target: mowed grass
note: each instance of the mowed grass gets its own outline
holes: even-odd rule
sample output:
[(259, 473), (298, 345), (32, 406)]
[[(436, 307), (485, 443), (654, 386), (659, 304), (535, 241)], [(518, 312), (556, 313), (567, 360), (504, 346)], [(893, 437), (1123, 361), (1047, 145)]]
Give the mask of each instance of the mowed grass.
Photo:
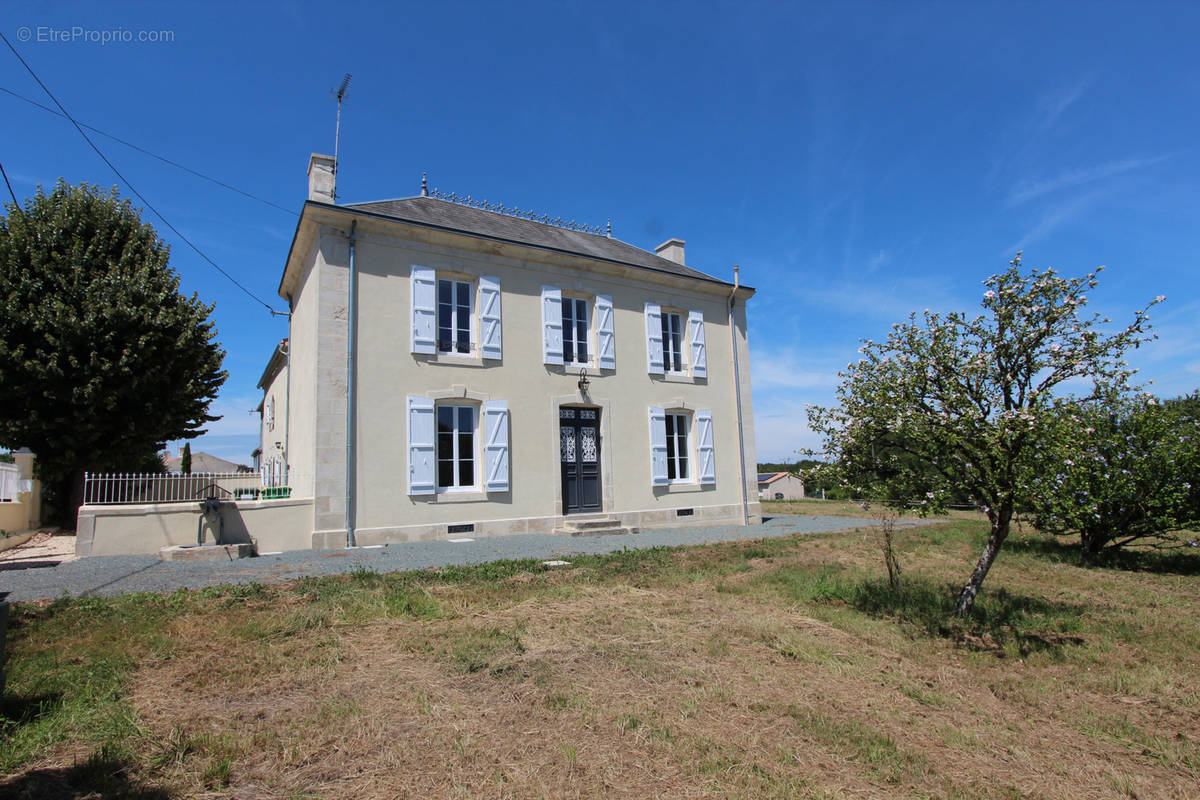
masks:
[(1062, 544), (1019, 530), (998, 561), (969, 620), (951, 618), (955, 594), (976, 559), (985, 528), (965, 513), (943, 524), (897, 531), (903, 583), (892, 591), (870, 526), (839, 533), (576, 558), (568, 568), (548, 569), (535, 560), (382, 575), (368, 570), (274, 586), (257, 585), (19, 606), (9, 626), (8, 688), (0, 721), (0, 797), (391, 797), (1170, 798), (1200, 797), (1200, 555), (1130, 556), (1116, 568), (1083, 567)]

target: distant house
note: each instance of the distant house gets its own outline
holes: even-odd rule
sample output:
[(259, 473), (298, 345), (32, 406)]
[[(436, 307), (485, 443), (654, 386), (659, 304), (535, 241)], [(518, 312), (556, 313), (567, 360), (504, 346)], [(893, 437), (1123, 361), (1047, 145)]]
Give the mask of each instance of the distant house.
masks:
[[(222, 473), (251, 472), (250, 467), (229, 461), (204, 452), (194, 452), (191, 457), (191, 473)], [(169, 473), (181, 473), (182, 456), (165, 459), (164, 464)]]
[(760, 499), (771, 500), (797, 500), (806, 498), (803, 480), (795, 474), (785, 471), (772, 473), (761, 473), (757, 475)]

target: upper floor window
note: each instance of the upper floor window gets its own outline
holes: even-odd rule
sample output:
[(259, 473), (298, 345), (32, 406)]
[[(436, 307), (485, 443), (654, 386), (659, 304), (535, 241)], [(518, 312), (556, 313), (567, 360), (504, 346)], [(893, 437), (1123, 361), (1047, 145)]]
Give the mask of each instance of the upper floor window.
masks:
[(647, 302), (645, 308), (646, 347), (648, 373), (656, 375), (689, 375), (693, 378), (707, 378), (707, 358), (703, 312), (698, 310), (684, 312), (664, 309), (659, 304)]
[(497, 360), (502, 358), (501, 303), (499, 279), (482, 275), (478, 279), (453, 273), (440, 275), (432, 268), (412, 265), (410, 277), (411, 314), (411, 353), (435, 355), (441, 354)]
[(661, 311), (661, 328), (662, 334), (664, 367), (666, 372), (682, 373), (684, 371), (683, 352), (683, 328), (681, 315), (675, 312), (667, 311)]
[(589, 324), (588, 301), (582, 298), (564, 297), (561, 303), (562, 336), (563, 344), (562, 352), (564, 364), (576, 363), (585, 365), (590, 363), (588, 345), (590, 328)]
[(612, 297), (599, 294), (593, 297), (565, 296), (558, 287), (542, 286), (543, 363), (551, 365), (589, 365), (604, 369), (615, 369), (614, 311)]
[(474, 296), (474, 287), (472, 283), (462, 280), (441, 279), (437, 281), (438, 302), (437, 309), (438, 343), (438, 352), (469, 354), (472, 349), (472, 327)]

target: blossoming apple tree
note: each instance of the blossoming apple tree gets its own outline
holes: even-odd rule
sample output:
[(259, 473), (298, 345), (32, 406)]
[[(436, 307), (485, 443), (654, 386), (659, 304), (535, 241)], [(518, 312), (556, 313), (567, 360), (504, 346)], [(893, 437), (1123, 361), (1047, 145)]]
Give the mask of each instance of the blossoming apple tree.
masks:
[[(1100, 315), (1084, 315), (1087, 291), (1096, 287), (1098, 270), (1077, 278), (1062, 278), (1053, 270), (1023, 272), (1020, 252), (1005, 272), (987, 278), (980, 316), (926, 311), (893, 326), (885, 342), (863, 341), (862, 358), (841, 372), (835, 408), (809, 408), (809, 425), (824, 439), (824, 449), (844, 482), (897, 508), (916, 508), (921, 514), (944, 513), (953, 498), (967, 496), (985, 512), (991, 526), (982, 554), (960, 594), (956, 614), (967, 615), (1009, 532), (1015, 511), (1037, 490), (1034, 454), (1062, 435), (1060, 407), (1083, 399), (1116, 396), (1125, 391), (1132, 373), (1122, 355), (1151, 338), (1148, 309), (1164, 298), (1157, 298), (1135, 313), (1128, 326), (1111, 332)], [(1084, 394), (1072, 398), (1063, 392), (1068, 386)]]

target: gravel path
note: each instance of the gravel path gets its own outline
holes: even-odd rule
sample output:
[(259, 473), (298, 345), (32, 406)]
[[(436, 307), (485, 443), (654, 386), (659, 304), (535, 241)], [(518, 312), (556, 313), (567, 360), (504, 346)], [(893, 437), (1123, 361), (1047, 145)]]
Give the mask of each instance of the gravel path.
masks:
[(574, 554), (603, 554), (627, 548), (638, 549), (786, 536), (795, 533), (819, 533), (872, 525), (874, 521), (866, 518), (780, 515), (754, 526), (695, 526), (646, 530), (638, 534), (609, 536), (516, 535), (455, 542), (443, 540), (394, 544), (375, 548), (359, 548), (328, 551), (296, 551), (225, 562), (192, 563), (164, 562), (156, 556), (97, 556), (49, 565), (53, 562), (24, 562), (0, 563), (0, 596), (10, 602), (120, 594), (143, 591), (161, 592), (226, 584), (276, 583), (307, 576), (345, 573), (362, 566), (381, 573), (453, 565), (468, 565), (507, 559), (569, 560)]

